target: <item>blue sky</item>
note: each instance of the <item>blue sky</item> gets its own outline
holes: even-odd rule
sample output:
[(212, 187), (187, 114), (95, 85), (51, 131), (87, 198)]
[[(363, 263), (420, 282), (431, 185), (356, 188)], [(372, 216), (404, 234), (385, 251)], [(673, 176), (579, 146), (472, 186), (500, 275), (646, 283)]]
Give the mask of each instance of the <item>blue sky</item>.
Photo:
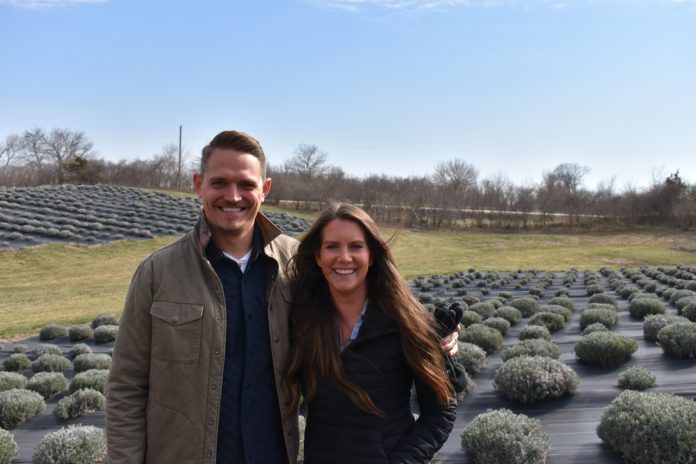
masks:
[(664, 177), (677, 169), (690, 183), (696, 180), (696, 0), (316, 0), (264, 1), (0, 0), (0, 138), (35, 127), (83, 129), (104, 159), (147, 158), (178, 138), (178, 125), (184, 126), (184, 143), (195, 157), (206, 142), (222, 129), (245, 130), (261, 140), (271, 163), (281, 164), (300, 143), (315, 144), (328, 153), (329, 162), (358, 177), (376, 172), (394, 175), (430, 174), (438, 162), (460, 157), (480, 169), (482, 179), (502, 172), (517, 184), (540, 181), (542, 173), (564, 162), (588, 165), (587, 188), (615, 176), (616, 188), (649, 186), (654, 176)]

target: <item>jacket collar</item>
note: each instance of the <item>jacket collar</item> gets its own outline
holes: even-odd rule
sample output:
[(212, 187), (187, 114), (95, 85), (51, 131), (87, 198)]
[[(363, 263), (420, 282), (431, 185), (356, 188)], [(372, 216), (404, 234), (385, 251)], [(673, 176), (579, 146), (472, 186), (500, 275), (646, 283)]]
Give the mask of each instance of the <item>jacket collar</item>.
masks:
[(366, 311), (365, 318), (360, 331), (357, 337), (346, 349), (347, 351), (362, 343), (399, 331), (397, 323), (390, 318), (375, 304), (370, 300)]
[[(255, 219), (255, 227), (260, 233), (264, 249), (268, 245), (283, 232), (267, 218), (260, 210)], [(202, 207), (201, 208), (199, 219), (194, 228), (194, 234), (197, 239), (199, 247), (199, 252), (204, 257), (206, 248), (211, 241), (212, 235)]]

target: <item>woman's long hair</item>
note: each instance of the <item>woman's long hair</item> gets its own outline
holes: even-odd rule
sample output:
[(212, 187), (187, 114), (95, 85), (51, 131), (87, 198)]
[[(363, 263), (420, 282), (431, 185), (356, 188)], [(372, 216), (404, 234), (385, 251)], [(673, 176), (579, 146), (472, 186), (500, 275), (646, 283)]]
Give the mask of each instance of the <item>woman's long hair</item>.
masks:
[[(364, 232), (372, 263), (366, 277), (367, 292), (370, 302), (397, 324), (400, 330), (402, 347), (407, 362), (416, 376), (430, 387), (441, 404), (445, 404), (452, 399), (450, 382), (446, 374), (442, 350), (435, 329), (434, 319), (414, 297), (407, 283), (399, 274), (386, 241), (382, 237), (377, 226), (368, 214), (358, 207), (347, 204), (335, 204), (322, 212), (301, 241), (297, 253), (289, 264), (289, 273), (292, 283), (292, 300), (290, 321), (291, 345), (286, 373), (293, 395), (292, 401), (284, 415), (286, 419), (294, 414), (301, 401), (308, 404), (315, 397), (319, 377), (343, 390), (360, 409), (376, 415), (383, 415), (363, 389), (349, 381), (345, 376), (340, 360), (335, 321), (337, 313), (328, 285), (316, 261), (316, 255), (321, 248), (323, 228), (334, 219), (350, 220), (358, 224)], [(298, 377), (303, 378), (305, 389), (303, 394)]]

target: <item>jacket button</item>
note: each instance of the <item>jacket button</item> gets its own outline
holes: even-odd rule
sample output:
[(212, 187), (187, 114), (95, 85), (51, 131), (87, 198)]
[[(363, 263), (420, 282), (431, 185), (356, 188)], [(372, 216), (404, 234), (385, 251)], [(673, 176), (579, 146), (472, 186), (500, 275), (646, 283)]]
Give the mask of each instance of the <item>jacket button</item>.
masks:
[(211, 458), (212, 456), (212, 452), (210, 451), (208, 451), (207, 456), (207, 458)]
[(212, 390), (216, 390), (217, 388), (217, 386), (216, 385), (212, 385)]
[(171, 321), (173, 324), (177, 324), (178, 323), (178, 319), (177, 317), (173, 317), (171, 320)]
[(280, 339), (277, 335), (275, 338), (274, 336), (274, 341), (275, 343), (279, 343)]
[(213, 425), (214, 423), (213, 419), (212, 421), (211, 419), (209, 422), (209, 425)]
[(215, 355), (219, 355), (220, 353), (220, 351), (219, 350), (215, 350)]

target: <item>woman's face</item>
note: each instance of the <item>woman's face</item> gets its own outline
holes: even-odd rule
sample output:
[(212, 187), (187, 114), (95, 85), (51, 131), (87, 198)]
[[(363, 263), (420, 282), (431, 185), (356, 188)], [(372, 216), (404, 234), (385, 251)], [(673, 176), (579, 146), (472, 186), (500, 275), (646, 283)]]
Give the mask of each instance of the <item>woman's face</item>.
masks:
[(366, 276), (372, 260), (363, 230), (356, 222), (350, 220), (332, 219), (324, 228), (322, 232), (322, 242), (319, 250), (316, 255), (316, 261), (322, 272), (329, 286), (332, 296), (337, 297), (354, 297), (366, 299), (367, 295)]

